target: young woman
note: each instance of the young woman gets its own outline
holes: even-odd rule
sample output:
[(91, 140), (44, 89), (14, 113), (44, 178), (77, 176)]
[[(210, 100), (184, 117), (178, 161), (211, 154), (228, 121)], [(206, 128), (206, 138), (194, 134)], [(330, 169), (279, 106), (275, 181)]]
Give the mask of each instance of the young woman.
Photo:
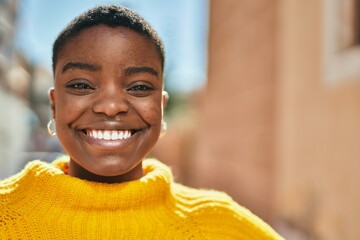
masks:
[(192, 189), (173, 182), (171, 172), (168, 167), (155, 160), (144, 160), (157, 141), (161, 132), (166, 127), (162, 118), (168, 95), (163, 90), (164, 49), (161, 40), (148, 23), (137, 14), (121, 6), (101, 6), (87, 11), (75, 19), (60, 33), (53, 46), (53, 59), (54, 87), (49, 93), (53, 118), (49, 123), (49, 131), (52, 136), (56, 134), (68, 156), (57, 160), (50, 165), (40, 161), (34, 161), (28, 164), (22, 172), (0, 183), (0, 239), (223, 239), (281, 239), (281, 237), (265, 223), (246, 209), (240, 206), (224, 193)]

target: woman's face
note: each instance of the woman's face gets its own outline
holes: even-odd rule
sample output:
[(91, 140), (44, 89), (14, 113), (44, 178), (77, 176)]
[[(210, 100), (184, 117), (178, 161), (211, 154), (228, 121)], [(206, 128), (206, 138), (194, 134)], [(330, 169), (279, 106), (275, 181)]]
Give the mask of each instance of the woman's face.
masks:
[(70, 164), (69, 174), (90, 180), (98, 181), (99, 177), (111, 178), (118, 177), (118, 181), (127, 181), (137, 179), (142, 176), (142, 169), (141, 162), (157, 142), (161, 128), (162, 112), (166, 99), (162, 92), (162, 70), (160, 57), (154, 45), (145, 37), (129, 29), (121, 27), (111, 28), (104, 25), (98, 25), (84, 30), (78, 35), (67, 42), (59, 54), (59, 58), (55, 70), (55, 88), (49, 93), (56, 124), (57, 135), (64, 149), (71, 159)]

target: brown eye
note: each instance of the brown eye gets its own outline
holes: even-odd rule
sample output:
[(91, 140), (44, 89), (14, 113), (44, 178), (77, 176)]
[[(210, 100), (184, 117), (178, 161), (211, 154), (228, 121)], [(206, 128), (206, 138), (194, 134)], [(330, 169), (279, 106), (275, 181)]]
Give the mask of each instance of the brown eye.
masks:
[(131, 95), (139, 97), (144, 97), (149, 95), (153, 92), (154, 88), (151, 86), (146, 85), (142, 84), (141, 84), (130, 87), (127, 91), (131, 94)]
[(69, 84), (65, 87), (69, 88), (76, 89), (93, 89), (89, 84), (83, 83), (71, 83), (73, 84)]
[(90, 82), (86, 81), (78, 80), (80, 81), (77, 80), (69, 82), (66, 86), (65, 86), (69, 93), (76, 95), (86, 95), (92, 93), (95, 89), (95, 88)]
[(139, 85), (132, 87), (131, 90), (134, 91), (144, 91), (153, 90), (152, 88), (145, 85)]

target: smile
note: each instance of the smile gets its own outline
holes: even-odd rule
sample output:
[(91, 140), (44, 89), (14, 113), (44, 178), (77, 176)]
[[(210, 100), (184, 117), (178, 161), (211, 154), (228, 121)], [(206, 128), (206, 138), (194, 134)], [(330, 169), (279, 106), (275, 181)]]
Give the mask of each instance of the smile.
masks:
[(126, 130), (102, 130), (89, 129), (85, 130), (86, 135), (94, 139), (103, 140), (109, 140), (107, 141), (116, 140), (121, 140), (130, 138), (135, 132), (136, 131)]

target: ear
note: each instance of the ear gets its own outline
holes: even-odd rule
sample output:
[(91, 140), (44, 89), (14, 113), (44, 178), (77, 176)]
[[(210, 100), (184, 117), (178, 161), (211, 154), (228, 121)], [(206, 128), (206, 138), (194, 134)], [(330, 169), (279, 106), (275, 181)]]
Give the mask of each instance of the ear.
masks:
[(51, 87), (48, 91), (49, 101), (50, 99), (50, 105), (52, 113), (52, 117), (55, 118), (55, 92), (54, 87)]
[(165, 109), (168, 102), (169, 96), (168, 92), (164, 91), (162, 91), (162, 109)]

